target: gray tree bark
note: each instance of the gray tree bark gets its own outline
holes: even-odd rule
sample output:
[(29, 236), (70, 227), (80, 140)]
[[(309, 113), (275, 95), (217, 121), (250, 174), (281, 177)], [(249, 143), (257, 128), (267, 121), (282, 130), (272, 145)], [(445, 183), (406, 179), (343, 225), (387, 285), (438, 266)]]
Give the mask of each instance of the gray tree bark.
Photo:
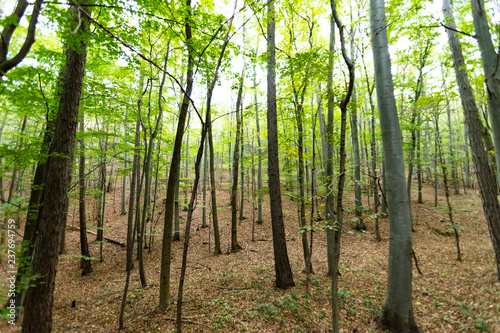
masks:
[(481, 55), (487, 93), (489, 113), (495, 148), (495, 155), (497, 171), (497, 180), (500, 184), (500, 49), (496, 52), (492, 40), (492, 38), (488, 20), (486, 14), (486, 9), (484, 4), (484, 0), (471, 0), (471, 6), (475, 31)]
[(370, 0), (370, 23), (375, 74), (376, 88), (383, 147), (385, 160), (387, 189), (386, 193), (390, 226), (389, 251), (389, 261), (386, 299), (381, 313), (380, 322), (381, 327), (392, 332), (416, 332), (420, 331), (413, 318), (412, 299), (412, 231), (409, 198), (403, 194), (407, 191), (405, 180), (405, 170), (402, 139), (402, 135), (397, 112), (391, 68), (391, 63), (388, 46), (387, 25), (385, 14), (385, 0)]

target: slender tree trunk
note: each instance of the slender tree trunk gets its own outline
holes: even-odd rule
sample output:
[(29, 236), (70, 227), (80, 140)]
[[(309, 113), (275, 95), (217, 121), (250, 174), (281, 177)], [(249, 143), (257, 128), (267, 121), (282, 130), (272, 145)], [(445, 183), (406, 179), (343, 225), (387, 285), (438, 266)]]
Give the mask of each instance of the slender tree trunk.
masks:
[[(234, 149), (233, 157), (232, 176), (231, 199), (231, 251), (238, 251), (242, 247), (238, 244), (237, 237), (237, 193), (239, 170), (239, 151), (240, 147), (241, 127), (241, 120), (240, 111), (242, 114), (242, 97), (243, 83), (245, 72), (245, 68), (243, 68), (241, 78), (240, 80), (236, 105), (236, 129)], [(243, 178), (242, 181), (243, 184)]]
[(460, 195), (459, 190), (458, 183), (456, 175), (456, 163), (454, 155), (453, 146), (453, 139), (454, 141), (451, 123), (451, 112), (448, 100), (447, 102), (447, 122), (449, 134), (449, 149), (450, 159), (449, 163), (451, 164), (451, 176), (455, 195)]
[(207, 177), (207, 170), (208, 156), (207, 158), (208, 152), (208, 145), (205, 145), (204, 149), (203, 158), (203, 197), (202, 218), (202, 226), (200, 227), (204, 228), (209, 227), (209, 226), (206, 221), (206, 208), (207, 202), (206, 197)]
[(467, 127), (465, 121), (464, 123), (464, 143), (465, 159), (464, 164), (465, 162), (465, 185), (468, 189), (469, 188), (471, 187), (470, 180), (470, 175), (469, 156), (469, 144)]
[[(421, 152), (421, 131), (417, 131), (416, 136), (416, 160), (417, 168), (418, 190), (418, 203), (423, 203), (423, 195), (422, 197), (423, 192), (422, 181), (423, 181), (422, 177), (422, 173)], [(418, 121), (420, 124), (420, 115)]]
[[(488, 167), (488, 157), (481, 138), (481, 123), (478, 110), (474, 98), (473, 92), (469, 82), (460, 42), (455, 31), (447, 29), (448, 39), (453, 59), (453, 63), (458, 85), (460, 89), (460, 95), (465, 119), (469, 133), (470, 144), (481, 196), (484, 212), (488, 225), (491, 239), (496, 257), (497, 271), (498, 277), (500, 280), (500, 207), (497, 196), (497, 185), (493, 178), (491, 168)], [(447, 23), (450, 28), (456, 29), (450, 0), (443, 0), (443, 13), (447, 19)]]
[(208, 139), (210, 155), (210, 177), (211, 185), (210, 183), (211, 197), (211, 202), (212, 208), (211, 212), (213, 224), (214, 232), (214, 254), (216, 255), (221, 254), (220, 241), (220, 237), (218, 219), (216, 193), (215, 165), (214, 149), (213, 142), (212, 131), (211, 120), (210, 118), (209, 126)]
[(254, 87), (255, 95), (254, 93), (255, 113), (257, 145), (258, 168), (257, 173), (257, 208), (258, 212), (256, 224), (263, 224), (262, 213), (262, 207), (263, 195), (262, 191), (263, 186), (262, 177), (262, 151), (261, 146), (262, 148), (261, 138), (259, 118), (259, 113), (257, 97), (257, 85), (256, 80), (257, 75), (254, 76)]
[[(3, 174), (3, 170), (0, 170), (0, 201), (4, 202), (5, 201), (4, 188)], [(1, 126), (0, 127), (0, 145), (1, 143), (1, 139), (4, 127), (5, 127), (6, 122), (9, 112), (5, 112), (4, 115)], [(0, 157), (0, 165), (3, 165), (3, 158)]]
[[(229, 41), (229, 33), (231, 29), (234, 16), (236, 9), (236, 3), (227, 29), (224, 43), (218, 60), (213, 79), (209, 87), (207, 97), (207, 105), (206, 109), (205, 122), (202, 122), (202, 129), (200, 143), (196, 157), (195, 164), (195, 176), (189, 204), (186, 225), (185, 237), (183, 250), (181, 271), (180, 275), (178, 296), (176, 314), (176, 332), (180, 333), (182, 330), (182, 315), (183, 293), (184, 284), (187, 265), (187, 256), (190, 238), (190, 230), (199, 181), (200, 175), (200, 166), (204, 148), (205, 141), (208, 130), (211, 125), (211, 102), (213, 90), (218, 77), (218, 73), (226, 47)], [(190, 8), (190, 0), (187, 3), (189, 10)]]
[(349, 81), (346, 93), (340, 104), (341, 116), (341, 122), (340, 145), (339, 151), (340, 157), (339, 174), (337, 186), (337, 219), (334, 231), (334, 251), (332, 267), (333, 271), (331, 278), (332, 312), (333, 319), (332, 323), (333, 333), (339, 333), (339, 315), (338, 292), (338, 284), (340, 253), (340, 244), (343, 221), (343, 195), (345, 179), (346, 149), (345, 150), (347, 118), (347, 107), (354, 91), (355, 73), (355, 68), (353, 63), (347, 54), (347, 50), (346, 43), (344, 39), (344, 27), (337, 13), (335, 0), (330, 1), (332, 11), (332, 15), (339, 31), (343, 59), (347, 66), (349, 71)]
[[(189, 132), (190, 124), (191, 114), (189, 111), (189, 106), (188, 104), (187, 118), (187, 122), (186, 129), (187, 133), (186, 137), (185, 158), (185, 178), (184, 201), (184, 211), (187, 211), (188, 199), (189, 176), (189, 170), (188, 166), (189, 160), (189, 136), (190, 138)], [(174, 236), (174, 240), (180, 240), (180, 230), (178, 225), (176, 225), (175, 228)]]
[(306, 207), (305, 203), (306, 199), (306, 193), (304, 181), (304, 144), (303, 139), (304, 135), (303, 130), (303, 100), (306, 89), (307, 83), (305, 83), (302, 92), (302, 96), (300, 101), (297, 93), (295, 94), (296, 118), (298, 132), (298, 136), (297, 140), (298, 144), (298, 157), (299, 161), (298, 170), (299, 194), (298, 204), (299, 210), (299, 226), (301, 230), (301, 235), (304, 258), (304, 270), (307, 274), (313, 272), (312, 266), (309, 266), (311, 262), (307, 238), (306, 225)]
[[(81, 149), (79, 157), (79, 217), (80, 237), (81, 253), (82, 257), (81, 259), (80, 266), (82, 269), (82, 276), (88, 275), (92, 271), (89, 248), (88, 246), (87, 235), (85, 208), (85, 196), (86, 192), (85, 181), (85, 146), (83, 136), (80, 140), (80, 145)], [(80, 131), (83, 135), (84, 131), (84, 114), (80, 112)]]
[[(14, 196), (15, 188), (17, 184), (17, 180), (19, 171), (19, 165), (15, 165), (12, 174), (8, 197), (7, 199), (7, 203), (12, 203)], [(6, 239), (8, 227), (8, 222), (9, 218), (5, 217), (3, 226), (1, 231), (0, 244), (6, 244)], [(26, 128), (28, 116), (25, 114), (21, 125), (20, 134), (23, 135)], [(21, 136), (17, 149), (21, 149), (23, 144), (23, 136)]]
[[(32, 268), (32, 274), (39, 274), (40, 278), (33, 282), (34, 287), (30, 287), (27, 293), (25, 311), (23, 322), (22, 331), (26, 333), (50, 332), (52, 328), (52, 312), (59, 244), (60, 240), (61, 225), (64, 221), (64, 203), (66, 199), (70, 177), (71, 163), (78, 121), (78, 111), (85, 68), (87, 46), (82, 39), (78, 52), (72, 48), (68, 49), (65, 67), (64, 76), (53, 143), (50, 150), (51, 156), (48, 162), (48, 173), (45, 192), (44, 208), (41, 213), (39, 224), (39, 231)], [(88, 23), (85, 17), (82, 17), (76, 36), (80, 37), (88, 30)], [(80, 6), (79, 11), (85, 14), (81, 16), (90, 16), (84, 0)], [(72, 5), (73, 14), (77, 9)]]
[(330, 22), (329, 58), (328, 67), (328, 77), (327, 88), (328, 108), (326, 134), (327, 140), (327, 144), (326, 177), (326, 189), (327, 191), (325, 205), (325, 216), (327, 228), (326, 231), (327, 240), (328, 276), (333, 276), (334, 248), (334, 233), (333, 229), (334, 223), (334, 211), (333, 174), (333, 131), (334, 109), (333, 78), (333, 65), (334, 57), (333, 57), (335, 41), (335, 24), (332, 16)]
[(353, 103), (351, 113), (351, 129), (353, 149), (354, 161), (355, 203), (356, 224), (355, 229), (361, 231), (366, 230), (366, 226), (364, 225), (362, 213), (361, 186), (361, 175), (359, 143), (358, 133), (357, 106), (356, 108), (355, 91), (353, 94)]
[(421, 332), (413, 319), (412, 298), (412, 227), (409, 198), (402, 195), (406, 192), (404, 160), (402, 137), (395, 101), (387, 34), (387, 24), (385, 16), (385, 0), (370, 0), (370, 23), (375, 74), (376, 88), (386, 172), (387, 191), (386, 192), (390, 226), (388, 279), (386, 299), (381, 313), (380, 322), (382, 329), (388, 329), (392, 332)]
[[(126, 196), (127, 185), (127, 181), (128, 173), (124, 173), (123, 175), (122, 186), (121, 208), (121, 215), (127, 215)], [(125, 114), (124, 133), (124, 139), (125, 143), (127, 141), (128, 131), (128, 127), (127, 110)], [(124, 162), (124, 169), (127, 169), (128, 165), (127, 161), (128, 159), (128, 155), (125, 151)]]
[(243, 160), (244, 158), (244, 143), (243, 136), (244, 138), (243, 121), (243, 113), (241, 116), (241, 125), (240, 142), (241, 150), (240, 154), (241, 174), (241, 179), (240, 196), (239, 215), (239, 219), (240, 221), (244, 219), (245, 219), (244, 214), (244, 182), (245, 184), (244, 177), (245, 173)]
[(277, 118), (276, 95), (276, 76), (275, 69), (276, 65), (275, 26), (275, 14), (274, 1), (268, 2), (267, 19), (267, 42), (268, 60), (267, 83), (267, 117), (268, 139), (268, 170), (271, 213), (271, 218), (276, 280), (276, 288), (285, 289), (294, 286), (293, 276), (288, 257), (282, 210), (280, 178), (279, 171), (278, 138)]
[[(138, 116), (136, 121), (135, 132), (133, 165), (132, 168), (132, 176), (130, 188), (129, 203), (129, 208), (127, 222), (127, 257), (126, 268), (128, 272), (132, 268), (133, 262), (132, 258), (133, 254), (133, 238), (135, 234), (134, 229), (134, 217), (136, 214), (134, 207), (136, 201), (136, 197), (135, 199), (137, 185), (140, 181), (139, 177), (140, 161), (140, 120)], [(140, 82), (141, 80), (141, 94), (138, 100), (138, 110), (141, 109), (143, 97), (149, 87), (142, 91), (143, 87), (143, 78), (141, 74)], [(140, 192), (136, 194), (140, 197)], [(139, 210), (139, 207), (135, 208)]]
[(462, 261), (460, 246), (458, 229), (454, 222), (453, 217), (453, 212), (452, 214), (453, 209), (450, 202), (450, 194), (448, 181), (447, 176), (447, 169), (446, 164), (443, 157), (441, 146), (440, 134), (438, 116), (436, 111), (435, 122), (435, 127), (437, 139), (436, 144), (439, 154), (439, 158), (443, 174), (443, 180), (445, 188), (445, 194), (447, 203), (448, 211), (448, 215), (450, 222), (450, 224), (454, 232), (455, 239), (457, 251), (457, 261)]
[[(377, 241), (381, 241), (381, 237), (379, 227), (379, 220), (378, 211), (380, 206), (379, 193), (377, 185), (378, 176), (377, 169), (377, 152), (375, 130), (375, 107), (372, 100), (373, 85), (370, 94), (371, 118), (371, 144), (372, 166), (371, 164), (372, 187), (374, 199), (374, 219), (376, 239)], [(384, 202), (386, 200), (382, 199)]]

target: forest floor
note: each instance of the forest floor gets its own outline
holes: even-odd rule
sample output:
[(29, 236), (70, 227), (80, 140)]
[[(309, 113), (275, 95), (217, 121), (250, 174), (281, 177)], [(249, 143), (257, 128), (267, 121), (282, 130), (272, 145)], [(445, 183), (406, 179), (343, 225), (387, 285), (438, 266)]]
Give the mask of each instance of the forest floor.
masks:
[[(218, 188), (219, 218), (223, 255), (213, 256), (213, 232), (201, 227), (201, 208), (196, 209), (192, 229), (183, 307), (184, 331), (235, 332), (331, 332), (330, 280), (327, 276), (326, 242), (325, 231), (314, 232), (312, 264), (315, 273), (311, 275), (309, 294), (305, 288), (306, 277), (295, 202), (284, 196), (283, 206), (288, 250), (296, 286), (287, 290), (274, 289), (273, 249), (268, 196), (264, 198), (263, 209), (264, 223), (255, 227), (255, 241), (251, 241), (252, 229), (252, 210), (250, 202), (245, 202), (244, 215), (248, 218), (238, 222), (238, 238), (243, 250), (230, 254), (230, 213), (228, 184), (220, 183)], [(472, 190), (451, 197), (455, 222), (464, 228), (459, 232), (463, 261), (457, 262), (455, 239), (435, 232), (431, 228), (450, 232), (444, 192), (440, 189), (438, 207), (433, 207), (434, 193), (431, 184), (424, 184), (424, 205), (416, 202), (417, 192), (413, 191), (412, 210), (414, 218), (414, 248), (422, 274), (413, 270), (413, 306), (415, 319), (424, 332), (500, 332), (500, 285), (498, 281), (492, 246), (477, 190)], [(99, 244), (93, 242), (95, 236), (89, 235), (91, 255), (97, 259), (92, 262), (93, 273), (82, 277), (79, 267), (79, 232), (68, 228), (65, 253), (60, 257), (53, 312), (55, 332), (116, 332), (125, 278), (125, 248), (109, 243), (104, 243), (104, 262), (99, 262)], [(354, 231), (352, 189), (348, 188), (345, 219), (342, 236), (339, 286), (341, 332), (381, 332), (377, 327), (377, 319), (385, 298), (388, 258), (388, 218), (380, 218), (381, 242), (376, 242), (371, 212), (365, 212), (366, 233)], [(145, 250), (145, 265), (148, 287), (141, 288), (136, 263), (132, 275), (125, 315), (126, 332), (168, 332), (174, 330), (177, 293), (183, 242), (174, 242), (172, 252), (172, 296), (174, 303), (163, 313), (158, 312), (161, 242), (163, 216), (159, 216), (152, 248)], [(105, 235), (126, 243), (126, 216), (119, 215), (120, 190), (118, 186), (114, 209), (111, 192), (108, 196)], [(20, 323), (13, 327), (0, 318), (0, 332), (14, 332), (20, 329)], [(5, 266), (0, 274), (3, 290), (0, 299), (4, 305), (6, 273)], [(79, 221), (70, 208), (69, 225)], [(163, 209), (162, 199), (158, 199), (157, 213)], [(187, 213), (182, 212), (182, 218), (186, 219)]]

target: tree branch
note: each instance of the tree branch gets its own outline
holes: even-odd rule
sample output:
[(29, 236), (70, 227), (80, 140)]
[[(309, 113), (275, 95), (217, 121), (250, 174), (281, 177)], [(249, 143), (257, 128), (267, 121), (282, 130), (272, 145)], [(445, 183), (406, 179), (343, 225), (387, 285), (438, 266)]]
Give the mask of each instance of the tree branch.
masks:
[(25, 11), (28, 4), (26, 0), (19, 0), (18, 5), (14, 11), (13, 15), (17, 15), (18, 19), (17, 24), (13, 23), (6, 27), (4, 29), (1, 36), (0, 53), (0, 78), (11, 69), (18, 65), (26, 56), (30, 50), (31, 47), (35, 41), (36, 26), (43, 1), (44, 0), (36, 0), (30, 20), (26, 37), (22, 46), (18, 53), (11, 59), (7, 60), (8, 49), (12, 35), (16, 29), (19, 22)]

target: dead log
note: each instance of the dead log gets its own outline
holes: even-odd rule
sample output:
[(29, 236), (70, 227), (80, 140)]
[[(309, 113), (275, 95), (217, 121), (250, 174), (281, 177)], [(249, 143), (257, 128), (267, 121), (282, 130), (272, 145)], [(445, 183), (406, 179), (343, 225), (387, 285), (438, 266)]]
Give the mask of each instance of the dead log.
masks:
[[(122, 247), (126, 247), (126, 244), (120, 241), (104, 236), (104, 239), (109, 242)], [(86, 232), (97, 236), (97, 233), (90, 231), (91, 230), (86, 230)], [(75, 226), (71, 227), (67, 227), (70, 228), (74, 228), (72, 229), (80, 230), (80, 228), (78, 227)]]

